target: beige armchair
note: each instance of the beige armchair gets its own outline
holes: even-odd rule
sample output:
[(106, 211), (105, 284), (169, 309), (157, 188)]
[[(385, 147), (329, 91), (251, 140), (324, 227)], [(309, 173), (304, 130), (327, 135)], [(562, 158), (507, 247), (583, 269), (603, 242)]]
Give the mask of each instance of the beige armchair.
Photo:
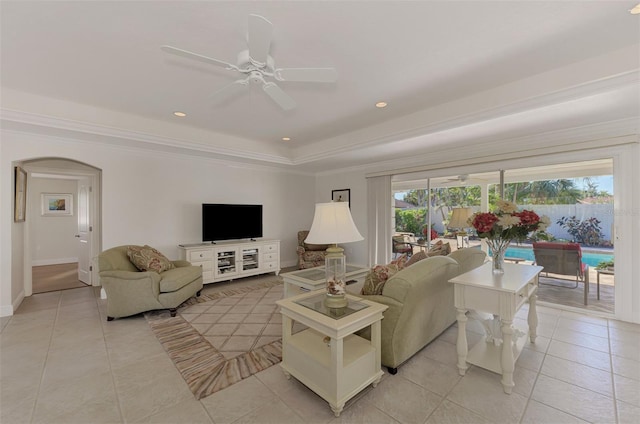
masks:
[(112, 248), (102, 252), (98, 257), (100, 282), (107, 295), (107, 320), (133, 315), (143, 312), (160, 309), (169, 309), (172, 317), (176, 315), (177, 307), (190, 297), (199, 295), (203, 287), (202, 270), (199, 266), (192, 266), (188, 261), (170, 261), (175, 267), (160, 273), (153, 271), (139, 271), (129, 258), (127, 254), (127, 245)]
[(299, 269), (305, 269), (323, 265), (325, 264), (326, 250), (330, 245), (317, 245), (304, 243), (309, 233), (308, 229), (303, 231), (299, 231), (297, 237), (298, 241), (297, 252), (299, 263)]

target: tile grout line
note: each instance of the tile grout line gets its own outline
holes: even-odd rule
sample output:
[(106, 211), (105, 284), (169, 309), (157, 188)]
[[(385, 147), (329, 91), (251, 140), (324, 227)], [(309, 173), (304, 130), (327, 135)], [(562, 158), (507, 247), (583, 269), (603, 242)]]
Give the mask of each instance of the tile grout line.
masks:
[(106, 339), (105, 328), (107, 324), (106, 317), (102, 315), (100, 308), (100, 292), (99, 290), (94, 293), (94, 298), (100, 319), (105, 350), (109, 367), (109, 372), (111, 379), (111, 381), (116, 398), (117, 409), (122, 423), (126, 422), (122, 409), (122, 404), (121, 397), (117, 388), (116, 381), (113, 368), (112, 360)]
[(43, 384), (45, 374), (46, 366), (50, 351), (53, 340), (55, 329), (57, 323), (61, 305), (62, 301), (62, 294), (63, 293), (59, 292), (58, 299), (55, 316), (53, 323), (51, 327), (51, 332), (50, 336), (46, 354), (44, 360), (42, 364), (42, 369), (40, 379), (37, 390), (36, 395), (35, 401), (32, 410), (30, 423), (34, 422), (35, 415), (37, 408), (39, 402), (40, 394)]
[(614, 414), (616, 423), (620, 423), (619, 415), (617, 397), (616, 393), (615, 380), (615, 372), (613, 364), (613, 356), (611, 338), (611, 332), (609, 326), (609, 320), (607, 320), (607, 328), (608, 340), (609, 352), (610, 372), (612, 391), (613, 398)]
[[(543, 353), (543, 358), (532, 385), (531, 391), (527, 398), (522, 414), (518, 422), (521, 424), (529, 408), (531, 401), (533, 400), (537, 402), (533, 397), (534, 391), (540, 375), (548, 354), (552, 341), (554, 340), (553, 337), (558, 326), (560, 315), (556, 315), (553, 332), (549, 338), (549, 342), (546, 348)], [(537, 294), (536, 297), (536, 317), (538, 313), (537, 308)], [(536, 332), (536, 338), (538, 337), (537, 330)], [(551, 406), (538, 402), (546, 406)], [(528, 333), (526, 337), (530, 337)]]

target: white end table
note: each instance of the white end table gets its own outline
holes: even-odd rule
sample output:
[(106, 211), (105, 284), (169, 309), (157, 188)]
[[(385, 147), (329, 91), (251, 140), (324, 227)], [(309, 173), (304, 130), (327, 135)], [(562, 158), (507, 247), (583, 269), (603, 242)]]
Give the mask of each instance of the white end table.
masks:
[[(504, 274), (493, 274), (492, 263), (488, 262), (479, 267), (450, 280), (454, 285), (454, 303), (457, 310), (458, 334), (457, 341), (458, 367), (460, 375), (464, 376), (467, 368), (467, 362), (474, 364), (502, 375), (502, 383), (505, 393), (510, 394), (514, 386), (513, 375), (515, 364), (525, 342), (526, 333), (514, 328), (513, 321), (517, 312), (525, 302), (529, 300), (528, 322), (530, 343), (535, 343), (537, 322), (536, 302), (538, 285), (538, 277), (543, 268), (539, 266), (504, 263)], [(487, 312), (494, 315), (494, 321), (483, 322), (487, 331), (486, 341), (481, 341), (469, 351), (466, 335), (467, 312), (470, 310)]]
[[(330, 309), (324, 307), (325, 290), (317, 290), (277, 301), (283, 317), (282, 360), (281, 366), (287, 377), (293, 376), (329, 403), (336, 417), (340, 415), (346, 402), (370, 384), (375, 387), (384, 373), (381, 369), (381, 321), (383, 312), (387, 306), (348, 295), (349, 304), (346, 308)], [(371, 340), (367, 340), (354, 334), (357, 330), (371, 326)], [(292, 321), (300, 322), (309, 328), (292, 335)]]
[[(325, 265), (322, 266), (299, 270), (281, 274), (284, 282), (284, 297), (286, 298), (300, 293), (300, 288), (304, 291), (314, 291), (325, 287), (326, 282)], [(346, 282), (353, 280), (357, 283), (363, 282), (367, 274), (370, 270), (370, 268), (358, 265), (346, 264)]]

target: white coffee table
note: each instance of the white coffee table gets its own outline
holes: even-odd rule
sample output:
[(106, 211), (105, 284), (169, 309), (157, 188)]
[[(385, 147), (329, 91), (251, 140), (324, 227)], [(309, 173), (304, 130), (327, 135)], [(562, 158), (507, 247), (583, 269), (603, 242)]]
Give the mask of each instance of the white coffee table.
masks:
[[(347, 401), (371, 384), (375, 387), (384, 373), (381, 369), (381, 321), (387, 306), (359, 298), (348, 294), (349, 305), (345, 308), (331, 309), (324, 307), (325, 291), (321, 289), (277, 301), (283, 317), (282, 360), (281, 366), (289, 379), (291, 375), (328, 402), (337, 418)], [(371, 340), (364, 339), (353, 333), (365, 327), (371, 327)], [(292, 335), (293, 320), (299, 322), (309, 328)]]
[[(301, 293), (303, 291), (314, 291), (325, 287), (326, 281), (325, 266), (317, 267), (299, 270), (281, 274), (284, 282), (284, 298)], [(371, 268), (358, 265), (346, 264), (346, 280), (349, 285), (351, 281), (356, 284), (362, 282)]]

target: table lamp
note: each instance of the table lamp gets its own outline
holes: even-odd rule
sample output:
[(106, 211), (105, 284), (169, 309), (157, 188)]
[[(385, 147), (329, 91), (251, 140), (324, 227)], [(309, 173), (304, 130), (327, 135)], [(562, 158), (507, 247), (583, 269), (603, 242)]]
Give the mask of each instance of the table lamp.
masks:
[[(465, 240), (468, 248), (469, 246), (468, 235), (464, 229), (469, 227), (468, 220), (473, 214), (471, 208), (453, 208), (451, 219), (448, 225), (449, 228), (454, 228), (463, 231), (456, 231), (456, 236), (457, 248), (465, 248)], [(458, 237), (462, 238), (459, 242)]]
[(326, 250), (327, 254), (325, 258), (326, 284), (326, 290), (325, 305), (330, 308), (341, 308), (347, 306), (345, 277), (346, 273), (346, 263), (343, 248), (336, 245), (340, 243), (345, 243), (364, 240), (354, 223), (347, 202), (316, 203), (313, 222), (305, 242), (312, 244), (330, 244), (331, 246)]

